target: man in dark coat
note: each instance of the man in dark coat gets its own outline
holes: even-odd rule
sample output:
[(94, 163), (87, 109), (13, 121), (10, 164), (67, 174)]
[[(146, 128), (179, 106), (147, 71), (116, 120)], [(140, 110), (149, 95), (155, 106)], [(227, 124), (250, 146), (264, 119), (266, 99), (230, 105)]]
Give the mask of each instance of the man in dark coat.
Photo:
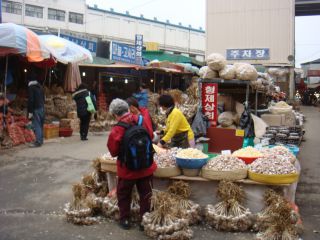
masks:
[(77, 113), (78, 117), (80, 120), (80, 139), (83, 141), (88, 140), (87, 136), (89, 128), (89, 126), (91, 118), (91, 113), (87, 110), (88, 106), (86, 99), (86, 97), (90, 96), (93, 104), (96, 110), (96, 101), (87, 89), (86, 85), (81, 83), (77, 90), (72, 96), (76, 103), (77, 107)]
[(43, 136), (44, 114), (44, 104), (45, 100), (44, 93), (42, 86), (38, 83), (36, 72), (35, 74), (35, 69), (32, 69), (28, 71), (27, 79), (28, 77), (28, 119), (32, 120), (32, 122), (36, 138), (36, 140), (32, 145), (31, 143), (30, 147), (40, 147), (43, 143)]

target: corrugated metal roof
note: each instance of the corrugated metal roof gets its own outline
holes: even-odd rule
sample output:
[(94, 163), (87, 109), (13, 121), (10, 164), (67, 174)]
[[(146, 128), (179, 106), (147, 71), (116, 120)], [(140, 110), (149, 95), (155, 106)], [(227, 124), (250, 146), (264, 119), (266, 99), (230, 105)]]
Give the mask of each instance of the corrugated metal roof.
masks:
[(312, 61), (311, 61), (303, 63), (301, 63), (301, 65), (314, 64), (320, 63), (320, 58)]
[(189, 63), (193, 65), (200, 66), (204, 66), (204, 62), (197, 61), (196, 59), (189, 57), (184, 56), (179, 54), (174, 54), (166, 53), (163, 51), (143, 51), (143, 58), (150, 60), (150, 61), (155, 60), (163, 61), (167, 61), (175, 63)]

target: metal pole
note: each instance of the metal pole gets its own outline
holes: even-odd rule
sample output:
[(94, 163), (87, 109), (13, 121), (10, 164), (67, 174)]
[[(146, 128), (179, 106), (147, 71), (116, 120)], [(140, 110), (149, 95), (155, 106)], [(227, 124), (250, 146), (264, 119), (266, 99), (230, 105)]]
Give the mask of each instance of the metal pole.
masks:
[(156, 93), (156, 73), (154, 71), (154, 93)]
[[(7, 86), (6, 82), (7, 80), (8, 64), (8, 56), (6, 56), (5, 72), (4, 81), (4, 100), (3, 115), (5, 120), (5, 108), (7, 96), (6, 97), (7, 91)], [(5, 121), (3, 121), (2, 125), (3, 124), (4, 127)]]
[(246, 106), (248, 106), (249, 96), (249, 84), (247, 84), (246, 93)]
[(255, 115), (257, 115), (258, 101), (258, 92), (256, 89), (255, 96)]

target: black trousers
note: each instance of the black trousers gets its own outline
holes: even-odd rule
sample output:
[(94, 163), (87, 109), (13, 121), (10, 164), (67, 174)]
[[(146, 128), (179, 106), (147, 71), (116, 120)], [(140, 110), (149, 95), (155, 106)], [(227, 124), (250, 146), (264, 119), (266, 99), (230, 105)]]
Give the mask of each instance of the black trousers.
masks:
[(117, 193), (118, 205), (120, 212), (120, 220), (130, 220), (130, 214), (132, 191), (135, 184), (139, 195), (140, 207), (140, 218), (142, 218), (145, 213), (150, 211), (151, 198), (152, 194), (152, 190), (153, 184), (152, 185), (153, 175), (147, 177), (131, 180), (118, 178), (117, 189)]
[(81, 139), (83, 139), (87, 138), (88, 130), (89, 130), (89, 126), (91, 118), (91, 114), (89, 112), (89, 114), (79, 117), (80, 119), (80, 135)]

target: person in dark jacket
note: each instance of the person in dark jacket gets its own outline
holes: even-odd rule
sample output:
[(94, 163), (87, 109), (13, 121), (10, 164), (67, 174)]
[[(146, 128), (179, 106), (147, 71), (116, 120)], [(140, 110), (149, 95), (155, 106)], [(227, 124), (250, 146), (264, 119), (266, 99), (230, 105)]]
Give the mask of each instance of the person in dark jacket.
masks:
[[(150, 201), (152, 194), (152, 181), (153, 173), (157, 167), (155, 162), (148, 168), (134, 171), (129, 169), (120, 163), (120, 160), (117, 160), (117, 174), (118, 176), (117, 193), (118, 204), (120, 213), (120, 226), (126, 230), (130, 228), (130, 215), (131, 195), (133, 187), (136, 185), (140, 200), (140, 215), (141, 219), (144, 214), (150, 210)], [(138, 122), (138, 116), (130, 113), (128, 104), (124, 101), (117, 98), (112, 101), (109, 107), (109, 111), (115, 116), (118, 122), (123, 122), (132, 125), (136, 125)], [(121, 126), (115, 125), (111, 130), (107, 144), (110, 154), (114, 157), (118, 157), (123, 138), (126, 130)], [(152, 137), (152, 129), (147, 127), (145, 121), (143, 121), (142, 125)], [(140, 230), (144, 229), (140, 224)]]
[(88, 105), (86, 99), (86, 97), (90, 96), (96, 110), (96, 101), (88, 90), (85, 84), (80, 84), (80, 85), (77, 90), (72, 96), (76, 103), (77, 107), (77, 113), (78, 117), (80, 120), (80, 139), (83, 141), (88, 140), (87, 136), (89, 128), (89, 126), (91, 118), (91, 114), (87, 109)]
[(141, 84), (139, 89), (140, 91), (139, 93), (135, 93), (134, 92), (133, 97), (137, 99), (138, 102), (140, 107), (145, 107), (145, 109), (148, 105), (148, 92), (146, 88), (146, 85), (145, 84)]
[(42, 87), (39, 83), (37, 79), (37, 74), (35, 73), (35, 69), (32, 69), (28, 71), (27, 80), (28, 78), (28, 119), (32, 120), (32, 122), (36, 138), (36, 140), (32, 145), (31, 143), (30, 147), (40, 147), (43, 143), (43, 136), (44, 114), (44, 104), (45, 100), (43, 88)]

